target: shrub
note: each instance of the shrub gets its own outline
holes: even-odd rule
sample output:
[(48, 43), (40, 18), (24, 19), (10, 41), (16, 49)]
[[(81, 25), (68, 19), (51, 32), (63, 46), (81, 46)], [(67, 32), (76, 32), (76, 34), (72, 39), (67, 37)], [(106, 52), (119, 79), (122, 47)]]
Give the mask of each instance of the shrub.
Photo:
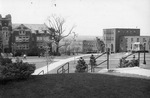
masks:
[(1, 73), (2, 79), (27, 79), (35, 70), (36, 69), (35, 64), (32, 64), (19, 62), (17, 63), (10, 63), (4, 64), (6, 65), (1, 68)]
[(0, 58), (0, 63), (1, 65), (5, 65), (13, 62), (12, 61), (10, 58)]

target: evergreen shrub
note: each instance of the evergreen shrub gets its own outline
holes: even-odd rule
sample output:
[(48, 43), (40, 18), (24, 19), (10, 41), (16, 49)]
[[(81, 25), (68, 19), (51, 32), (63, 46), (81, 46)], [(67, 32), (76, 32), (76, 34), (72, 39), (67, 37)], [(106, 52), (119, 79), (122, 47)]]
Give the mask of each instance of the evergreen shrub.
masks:
[(36, 70), (35, 64), (32, 64), (20, 62), (12, 63), (13, 62), (9, 63), (5, 63), (5, 65), (2, 65), (2, 62), (0, 65), (0, 74), (2, 75), (0, 75), (2, 79), (8, 79), (6, 80), (13, 79), (27, 79), (33, 72), (34, 74), (35, 68)]

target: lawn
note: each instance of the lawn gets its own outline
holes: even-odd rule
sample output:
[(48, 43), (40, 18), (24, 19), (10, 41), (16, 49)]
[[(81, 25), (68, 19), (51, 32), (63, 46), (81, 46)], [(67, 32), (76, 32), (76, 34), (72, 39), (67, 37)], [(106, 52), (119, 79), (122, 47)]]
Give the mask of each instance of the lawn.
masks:
[(29, 79), (20, 81), (12, 81), (4, 82), (0, 81), (0, 98), (150, 98), (150, 79), (139, 78), (127, 77), (123, 77), (111, 75), (101, 74), (89, 74), (91, 73), (77, 74), (72, 73), (70, 74), (54, 74), (35, 76), (31, 76)]

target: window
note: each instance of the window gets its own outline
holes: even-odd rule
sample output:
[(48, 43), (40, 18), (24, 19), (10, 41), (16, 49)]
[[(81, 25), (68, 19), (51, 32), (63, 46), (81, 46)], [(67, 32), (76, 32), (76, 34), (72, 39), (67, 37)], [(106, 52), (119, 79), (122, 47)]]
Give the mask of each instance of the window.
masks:
[(131, 42), (133, 42), (133, 38), (131, 38)]
[(42, 41), (42, 37), (37, 37), (37, 41)]
[(146, 40), (147, 39), (143, 38), (143, 42), (146, 42)]
[(31, 37), (27, 36), (16, 36), (16, 39), (15, 37), (16, 42), (29, 42), (29, 38)]
[(43, 40), (47, 42), (48, 40), (49, 42), (49, 37), (43, 37)]
[(111, 37), (111, 40), (114, 40), (114, 37)]
[(47, 33), (47, 30), (44, 30), (44, 33)]
[(19, 35), (25, 35), (26, 34), (24, 30), (21, 30), (19, 33)]
[(39, 31), (37, 30), (34, 31), (37, 33), (39, 33)]
[(17, 49), (20, 50), (28, 50), (29, 49), (29, 45), (27, 44), (20, 44), (22, 45), (17, 45)]
[(137, 42), (139, 42), (139, 38), (137, 38)]

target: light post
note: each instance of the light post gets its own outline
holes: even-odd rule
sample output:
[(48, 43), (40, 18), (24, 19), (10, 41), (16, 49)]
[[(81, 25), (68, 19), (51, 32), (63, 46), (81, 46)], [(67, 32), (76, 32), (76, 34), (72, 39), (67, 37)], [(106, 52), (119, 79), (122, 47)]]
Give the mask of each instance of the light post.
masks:
[(144, 42), (144, 59), (143, 64), (146, 64), (145, 55), (145, 46), (146, 46)]
[(109, 71), (109, 58), (110, 52), (110, 48), (107, 48), (107, 68)]

